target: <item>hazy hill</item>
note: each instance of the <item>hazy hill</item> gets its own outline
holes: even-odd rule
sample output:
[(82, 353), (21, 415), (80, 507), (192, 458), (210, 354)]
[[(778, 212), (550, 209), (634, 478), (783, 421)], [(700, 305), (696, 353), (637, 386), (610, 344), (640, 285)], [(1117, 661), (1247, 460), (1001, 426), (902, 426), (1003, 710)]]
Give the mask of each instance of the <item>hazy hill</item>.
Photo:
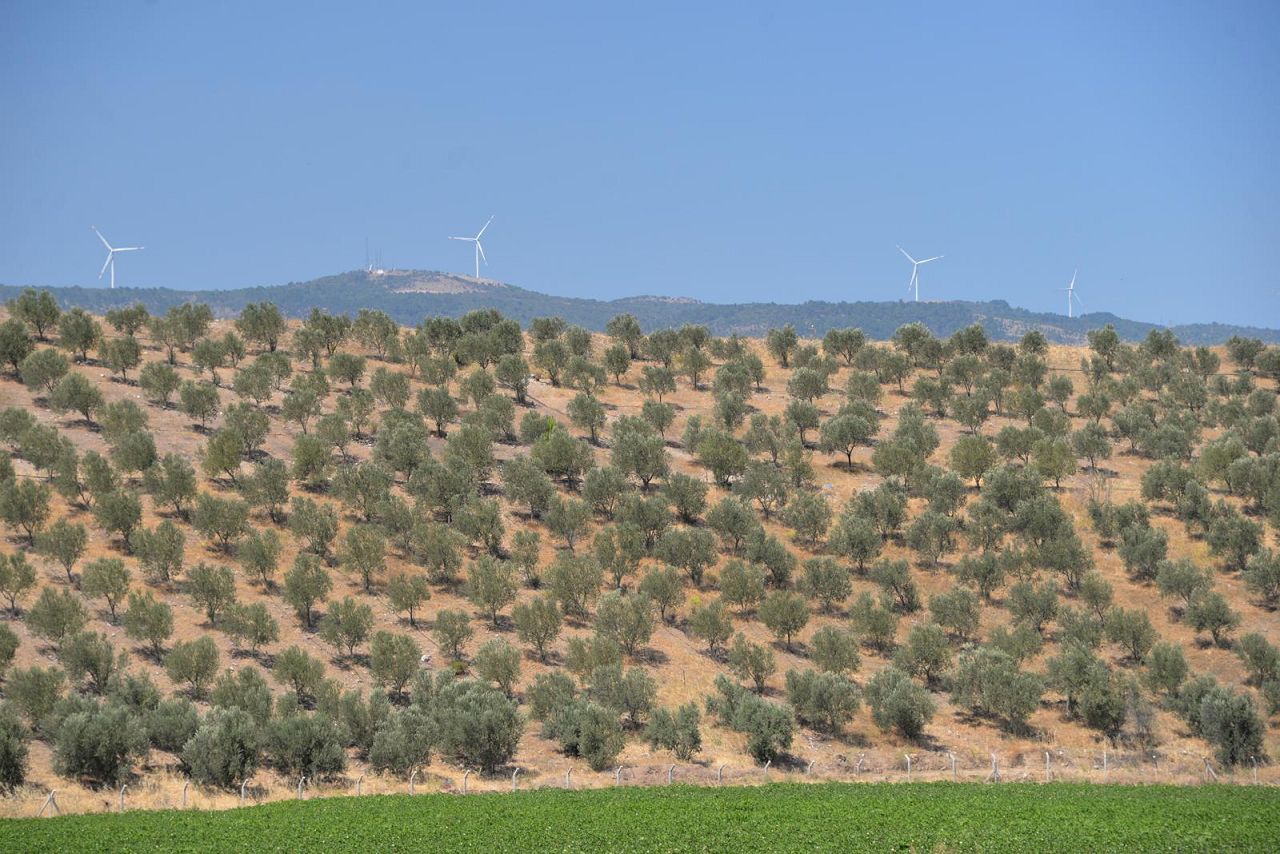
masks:
[[(96, 312), (141, 301), (153, 312), (193, 299), (209, 303), (220, 317), (236, 313), (245, 303), (271, 300), (290, 316), (303, 317), (315, 306), (335, 313), (381, 308), (400, 323), (414, 325), (427, 315), (458, 315), (477, 308), (491, 307), (525, 324), (533, 317), (556, 315), (593, 330), (601, 330), (610, 317), (626, 311), (636, 316), (646, 331), (688, 323), (705, 324), (716, 334), (760, 335), (772, 327), (790, 323), (804, 335), (820, 336), (833, 327), (860, 326), (871, 338), (886, 339), (902, 324), (920, 320), (941, 337), (978, 321), (994, 339), (1015, 339), (1031, 328), (1039, 328), (1052, 342), (1083, 343), (1086, 331), (1111, 323), (1125, 339), (1138, 340), (1160, 325), (1121, 318), (1103, 311), (1072, 318), (1013, 307), (1004, 301), (891, 302), (709, 303), (679, 297), (639, 296), (608, 301), (554, 296), (490, 280), (433, 271), (395, 270), (379, 275), (360, 270), (290, 284), (211, 291), (168, 289), (50, 287), (64, 305), (79, 305)], [(1269, 343), (1280, 343), (1280, 330), (1212, 323), (1172, 326), (1181, 341), (1187, 344), (1218, 344), (1235, 334), (1259, 338)], [(0, 285), (0, 298), (9, 299), (21, 288)]]

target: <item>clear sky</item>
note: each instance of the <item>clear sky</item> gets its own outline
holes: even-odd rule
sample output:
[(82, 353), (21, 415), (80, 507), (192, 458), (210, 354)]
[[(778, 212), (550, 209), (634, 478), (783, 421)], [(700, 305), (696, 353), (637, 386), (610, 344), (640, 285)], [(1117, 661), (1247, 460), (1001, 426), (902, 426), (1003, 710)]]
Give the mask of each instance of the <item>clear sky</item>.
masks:
[(366, 236), (388, 265), (470, 272), (471, 249), (445, 237), (473, 233), (491, 213), (486, 276), (562, 295), (611, 297), (651, 292), (713, 300), (904, 299), (911, 266), (894, 249), (947, 257), (922, 269), (922, 298), (1002, 298), (1027, 308), (1065, 310), (1061, 291), (1077, 266), (1084, 308), (1169, 323), (1207, 320), (1280, 325), (1280, 2), (765, 3), (559, 3), (5, 2), (0, 13), (0, 283), (95, 285), (104, 254), (89, 225), (119, 244), (147, 245), (117, 262), (119, 284), (208, 288), (295, 281), (363, 266)]

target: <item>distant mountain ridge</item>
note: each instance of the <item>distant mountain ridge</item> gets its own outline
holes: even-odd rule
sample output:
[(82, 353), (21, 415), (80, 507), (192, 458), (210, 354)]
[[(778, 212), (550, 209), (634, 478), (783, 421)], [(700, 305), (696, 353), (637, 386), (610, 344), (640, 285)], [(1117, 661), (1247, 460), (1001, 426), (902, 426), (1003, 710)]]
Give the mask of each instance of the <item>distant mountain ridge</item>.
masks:
[[(402, 324), (415, 325), (428, 315), (456, 316), (478, 308), (494, 308), (524, 324), (537, 316), (556, 316), (594, 330), (602, 330), (611, 316), (626, 312), (635, 315), (646, 331), (689, 323), (704, 324), (716, 334), (762, 335), (769, 329), (790, 323), (804, 336), (820, 337), (830, 328), (857, 326), (874, 339), (886, 339), (901, 325), (919, 320), (941, 337), (974, 323), (981, 323), (993, 339), (1014, 340), (1030, 329), (1039, 329), (1053, 342), (1068, 344), (1083, 343), (1087, 331), (1111, 323), (1123, 338), (1136, 341), (1162, 325), (1122, 318), (1102, 311), (1074, 317), (1013, 307), (1004, 301), (890, 302), (710, 303), (682, 297), (648, 295), (609, 300), (554, 296), (487, 279), (432, 271), (402, 270), (374, 271), (357, 270), (304, 282), (223, 290), (198, 291), (163, 288), (120, 288), (48, 287), (64, 305), (78, 305), (95, 312), (142, 301), (153, 313), (187, 301), (205, 301), (220, 317), (235, 314), (247, 303), (269, 300), (291, 317), (304, 317), (314, 306), (333, 313), (355, 313), (362, 308), (381, 309)], [(1218, 344), (1235, 335), (1258, 338), (1268, 343), (1280, 343), (1280, 330), (1214, 323), (1169, 326), (1185, 345)], [(8, 299), (20, 292), (21, 287), (0, 285), (0, 299)]]

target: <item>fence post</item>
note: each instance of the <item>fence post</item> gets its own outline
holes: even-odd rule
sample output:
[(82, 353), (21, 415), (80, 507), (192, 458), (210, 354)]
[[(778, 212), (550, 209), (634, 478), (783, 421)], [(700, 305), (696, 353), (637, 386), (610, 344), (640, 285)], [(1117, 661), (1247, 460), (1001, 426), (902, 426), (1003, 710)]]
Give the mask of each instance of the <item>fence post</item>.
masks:
[(1103, 769), (1104, 783), (1107, 782), (1109, 770), (1108, 755), (1107, 751), (1104, 748), (1103, 755)]
[(1252, 777), (1254, 786), (1258, 784), (1258, 765), (1256, 756), (1250, 756), (1250, 760), (1252, 765)]
[(992, 770), (989, 779), (995, 782), (1000, 782), (1000, 775), (997, 755), (993, 752), (991, 753), (992, 765)]
[(863, 763), (865, 758), (865, 754), (860, 754), (856, 767), (855, 771), (856, 775), (860, 776), (862, 768)]
[(464, 795), (468, 793), (468, 779), (470, 774), (473, 772), (469, 769), (464, 772), (462, 790), (462, 792)]
[(37, 817), (42, 817), (46, 809), (51, 805), (57, 815), (61, 815), (61, 811), (56, 801), (56, 790), (50, 790), (49, 794), (39, 810)]
[(182, 793), (182, 807), (184, 810), (187, 806), (187, 798), (189, 786), (189, 781), (184, 782)]
[(1046, 782), (1051, 781), (1051, 776), (1050, 755), (1049, 751), (1044, 751), (1045, 763), (1045, 778)]
[(127, 784), (121, 786), (119, 793), (119, 797), (118, 806), (119, 812), (123, 812), (125, 808), (125, 793), (128, 788)]
[(763, 768), (763, 775), (766, 780), (768, 779), (768, 774), (772, 761), (771, 759), (767, 760)]
[(723, 771), (726, 765), (722, 764), (717, 768), (717, 784), (722, 786), (723, 782)]
[(513, 792), (517, 791), (517, 777), (520, 772), (519, 767), (513, 770), (511, 781), (512, 791)]
[(303, 799), (303, 789), (307, 778), (304, 776), (300, 776), (297, 786), (297, 799), (299, 800)]
[(240, 805), (243, 806), (245, 801), (246, 795), (246, 790), (247, 784), (249, 781), (247, 777), (242, 783), (240, 790)]
[(622, 770), (622, 766), (618, 766), (615, 770), (615, 787), (620, 786), (620, 779)]
[(953, 753), (948, 752), (948, 756), (950, 760), (951, 770), (953, 778), (953, 782), (958, 782), (956, 763), (956, 759)]
[(565, 773), (565, 789), (572, 789), (572, 785), (571, 778), (572, 770), (570, 767)]
[(904, 754), (906, 765), (906, 775), (907, 783), (911, 781), (912, 760), (910, 754)]
[(808, 776), (812, 774), (812, 770), (816, 760), (810, 760), (806, 768), (806, 775)]
[(356, 795), (358, 796), (362, 795), (362, 785), (365, 775), (361, 774), (357, 781), (356, 786)]

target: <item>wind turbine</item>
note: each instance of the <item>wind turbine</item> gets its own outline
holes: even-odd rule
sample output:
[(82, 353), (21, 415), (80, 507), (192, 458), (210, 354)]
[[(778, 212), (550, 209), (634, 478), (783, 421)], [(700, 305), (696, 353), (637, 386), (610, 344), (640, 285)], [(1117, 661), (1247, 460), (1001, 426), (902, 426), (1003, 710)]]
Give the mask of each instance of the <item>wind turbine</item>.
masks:
[(450, 237), (449, 239), (464, 241), (473, 242), (475, 247), (475, 278), (480, 279), (479, 274), (481, 259), (487, 266), (487, 260), (481, 244), (480, 239), (484, 232), (495, 217), (491, 216), (475, 237)]
[(1075, 290), (1075, 284), (1078, 271), (1073, 271), (1073, 276), (1068, 287), (1061, 289), (1067, 293), (1068, 297), (1068, 317), (1073, 318), (1073, 303), (1083, 305)]
[(945, 256), (937, 256), (917, 261), (899, 245), (898, 247), (901, 253), (913, 264), (913, 268), (908, 287), (909, 292), (914, 292), (914, 301), (919, 303), (918, 272), (918, 266), (943, 258)]
[(138, 251), (146, 247), (112, 247), (95, 226), (91, 226), (103, 244), (108, 250), (108, 255), (100, 272), (99, 277), (100, 280), (109, 267), (111, 272), (110, 286), (113, 290), (115, 285), (114, 255), (119, 252)]

